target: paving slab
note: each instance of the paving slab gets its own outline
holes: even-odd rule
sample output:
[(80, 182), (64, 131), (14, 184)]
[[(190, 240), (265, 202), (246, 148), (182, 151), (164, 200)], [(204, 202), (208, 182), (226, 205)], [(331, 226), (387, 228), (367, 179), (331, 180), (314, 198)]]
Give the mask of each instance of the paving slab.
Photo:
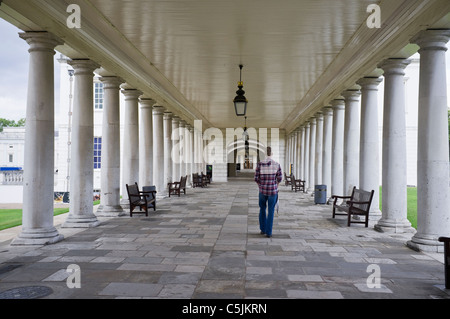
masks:
[[(416, 252), (405, 246), (413, 234), (390, 234), (375, 231), (372, 223), (369, 228), (359, 225), (346, 226), (346, 217), (331, 218), (331, 207), (327, 205), (315, 205), (312, 195), (296, 192), (285, 186), (280, 186), (280, 209), (274, 219), (273, 238), (267, 238), (259, 233), (258, 220), (258, 188), (250, 176), (241, 175), (224, 183), (213, 183), (204, 188), (188, 188), (185, 196), (158, 199), (158, 209), (147, 217), (140, 215), (111, 218), (99, 218), (100, 226), (87, 229), (69, 229), (60, 227), (67, 215), (55, 216), (55, 226), (65, 239), (55, 244), (44, 246), (11, 246), (10, 242), (20, 231), (20, 226), (0, 233), (0, 293), (11, 289), (28, 285), (46, 286), (53, 290), (43, 299), (111, 298), (194, 299), (385, 299), (450, 299), (450, 292), (443, 287), (444, 281), (443, 254)], [(67, 269), (73, 263), (80, 267), (81, 288), (69, 288), (67, 282), (74, 279)], [(373, 265), (377, 266), (380, 286), (371, 289), (367, 282), (373, 274)]]

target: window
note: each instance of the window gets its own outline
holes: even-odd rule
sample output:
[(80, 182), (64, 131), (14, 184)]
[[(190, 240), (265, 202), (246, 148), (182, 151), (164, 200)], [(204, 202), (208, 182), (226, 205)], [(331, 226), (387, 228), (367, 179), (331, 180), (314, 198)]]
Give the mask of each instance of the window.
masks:
[(101, 151), (102, 137), (94, 137), (94, 169), (100, 169), (101, 167)]
[(103, 83), (99, 82), (95, 82), (97, 83), (94, 83), (94, 108), (97, 109), (103, 109)]
[(9, 163), (13, 163), (13, 154), (9, 154)]

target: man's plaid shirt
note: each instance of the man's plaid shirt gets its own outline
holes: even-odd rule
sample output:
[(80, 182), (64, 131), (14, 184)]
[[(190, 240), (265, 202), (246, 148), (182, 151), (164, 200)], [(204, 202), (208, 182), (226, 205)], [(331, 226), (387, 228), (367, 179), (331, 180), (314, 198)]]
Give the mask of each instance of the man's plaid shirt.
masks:
[(278, 192), (278, 185), (282, 180), (282, 173), (280, 164), (275, 161), (270, 157), (267, 157), (265, 160), (258, 163), (256, 168), (254, 180), (258, 184), (259, 188), (259, 192), (265, 195), (276, 195)]

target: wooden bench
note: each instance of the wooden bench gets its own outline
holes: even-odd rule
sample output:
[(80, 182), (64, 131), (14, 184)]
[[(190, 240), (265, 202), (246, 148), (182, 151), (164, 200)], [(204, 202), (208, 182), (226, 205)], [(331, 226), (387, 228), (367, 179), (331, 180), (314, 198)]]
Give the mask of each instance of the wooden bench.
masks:
[(300, 179), (295, 179), (295, 176), (293, 175), (291, 175), (291, 190), (294, 190), (295, 192), (300, 191), (306, 192), (305, 187), (305, 181), (304, 181)]
[(202, 181), (206, 186), (208, 186), (206, 185), (211, 183), (211, 179), (209, 175), (205, 174), (202, 171), (201, 173)]
[(171, 196), (169, 195), (176, 195), (180, 196), (181, 192), (182, 190), (185, 195), (186, 193), (186, 189), (185, 191), (186, 185), (187, 176), (182, 176), (179, 182), (168, 183), (169, 197)]
[(156, 211), (156, 190), (141, 192), (140, 193), (137, 182), (133, 185), (126, 184), (127, 191), (130, 205), (130, 217), (132, 217), (135, 208), (139, 206), (140, 210), (139, 213), (145, 213), (148, 217), (148, 208), (152, 208)]
[(439, 242), (444, 242), (444, 262), (445, 280), (445, 287), (446, 289), (450, 289), (450, 238), (448, 237), (440, 237), (438, 238)]
[[(140, 193), (143, 195), (148, 195), (150, 199), (148, 206), (148, 208), (153, 208), (154, 211), (156, 211), (156, 196), (157, 192), (156, 190), (156, 186), (144, 186), (143, 185), (142, 190)], [(136, 184), (137, 186), (137, 183)]]
[[(370, 192), (355, 188), (354, 186), (351, 196), (341, 196), (333, 195), (332, 198), (334, 199), (333, 206), (333, 212), (332, 216), (334, 219), (336, 215), (348, 215), (348, 227), (352, 223), (361, 223), (365, 224), (365, 227), (368, 227), (369, 213), (371, 203), (373, 198), (374, 190)], [(365, 221), (352, 220), (353, 215), (361, 216), (365, 216)], [(337, 204), (338, 199), (342, 199), (344, 201), (340, 204)], [(340, 211), (345, 213), (339, 213), (335, 211)]]
[(292, 185), (292, 176), (287, 176), (285, 172), (284, 171), (285, 185), (286, 186)]
[(207, 186), (207, 182), (206, 179), (204, 179), (202, 175), (197, 173), (193, 173), (192, 176), (192, 184), (194, 188), (197, 187), (205, 187)]

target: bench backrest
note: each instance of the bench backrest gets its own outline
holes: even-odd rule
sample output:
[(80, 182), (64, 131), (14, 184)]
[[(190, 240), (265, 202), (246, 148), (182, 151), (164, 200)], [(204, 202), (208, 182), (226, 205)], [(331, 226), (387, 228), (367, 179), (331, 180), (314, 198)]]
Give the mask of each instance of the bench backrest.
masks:
[(127, 191), (128, 195), (130, 201), (133, 202), (140, 200), (139, 189), (138, 191), (138, 186), (135, 184), (130, 185), (126, 184)]
[(357, 188), (355, 186), (352, 193), (352, 200), (358, 202), (369, 202), (366, 204), (354, 204), (353, 206), (360, 209), (364, 211), (369, 211), (374, 192), (372, 190), (371, 192), (359, 189), (355, 189)]
[(180, 187), (181, 189), (185, 188), (186, 184), (187, 176), (182, 176), (180, 182)]
[[(154, 192), (152, 191), (156, 192), (156, 186), (143, 186), (143, 192)], [(155, 193), (150, 193), (151, 195), (150, 199), (155, 199)]]

